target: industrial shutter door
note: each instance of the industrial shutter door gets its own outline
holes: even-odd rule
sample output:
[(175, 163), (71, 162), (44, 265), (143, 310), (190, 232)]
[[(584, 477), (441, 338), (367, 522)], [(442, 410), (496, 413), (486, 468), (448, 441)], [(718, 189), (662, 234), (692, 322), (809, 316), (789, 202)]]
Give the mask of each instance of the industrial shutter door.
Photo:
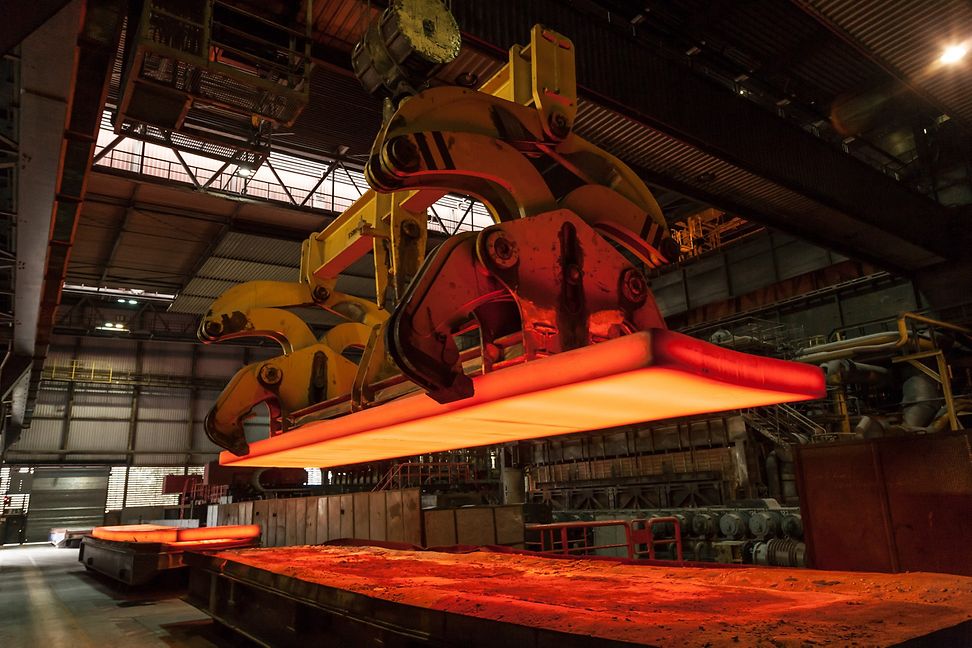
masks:
[(51, 527), (93, 527), (103, 524), (109, 473), (109, 467), (40, 467), (35, 469), (28, 510), (26, 536), (27, 542), (47, 541)]

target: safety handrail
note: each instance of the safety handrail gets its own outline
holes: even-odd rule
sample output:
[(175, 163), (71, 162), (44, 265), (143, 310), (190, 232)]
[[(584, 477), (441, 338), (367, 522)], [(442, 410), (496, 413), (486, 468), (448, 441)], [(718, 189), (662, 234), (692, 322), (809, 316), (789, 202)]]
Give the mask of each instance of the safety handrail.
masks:
[[(539, 547), (532, 550), (538, 553), (569, 555), (577, 554), (585, 555), (598, 550), (624, 548), (629, 559), (641, 558), (646, 554), (650, 560), (657, 560), (656, 545), (674, 545), (677, 561), (681, 562), (683, 558), (681, 524), (678, 518), (669, 516), (642, 519), (623, 520), (574, 521), (544, 524), (529, 524), (525, 527), (528, 532), (535, 532), (539, 534), (539, 540), (529, 540), (525, 543), (527, 547)], [(621, 543), (592, 544), (588, 542), (588, 530), (604, 527), (621, 527), (624, 532), (625, 541)], [(655, 527), (660, 524), (673, 524), (673, 538), (655, 538)], [(570, 531), (582, 530), (581, 534), (572, 538)], [(643, 544), (647, 549), (639, 549)]]

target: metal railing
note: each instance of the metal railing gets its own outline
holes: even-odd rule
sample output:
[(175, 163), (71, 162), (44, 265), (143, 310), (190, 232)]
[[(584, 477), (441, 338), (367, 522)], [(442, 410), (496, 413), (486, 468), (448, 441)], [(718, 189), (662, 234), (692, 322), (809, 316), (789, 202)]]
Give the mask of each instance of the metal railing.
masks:
[[(683, 562), (683, 553), (680, 521), (677, 517), (666, 516), (642, 519), (563, 522), (559, 523), (526, 525), (526, 531), (538, 533), (538, 539), (525, 541), (525, 545), (533, 551), (540, 553), (566, 555), (593, 555), (597, 551), (613, 549), (625, 549), (628, 560), (646, 557), (651, 560), (658, 559), (656, 546), (671, 545), (674, 549), (677, 562)], [(606, 527), (620, 528), (624, 534), (624, 542), (609, 542), (597, 543), (593, 529)], [(656, 531), (662, 525), (671, 525), (671, 537), (665, 537)]]
[[(180, 184), (212, 192), (278, 203), (284, 206), (314, 209), (340, 213), (350, 207), (368, 188), (364, 175), (337, 162), (330, 166), (297, 159), (271, 157), (267, 164), (273, 173), (273, 180), (241, 175), (237, 167), (213, 161), (213, 165), (204, 165), (181, 159), (173, 153), (171, 158), (150, 154), (142, 150), (130, 151), (117, 147), (124, 138), (118, 138), (96, 153), (94, 165), (99, 167)], [(458, 196), (448, 194), (432, 205), (429, 211), (429, 229), (450, 235), (481, 229), (489, 216), (483, 204)], [(283, 181), (278, 170), (290, 178), (300, 178), (301, 185)], [(112, 128), (106, 117), (102, 126), (103, 131)], [(321, 173), (314, 176), (311, 171)]]
[(744, 418), (752, 427), (780, 445), (788, 445), (794, 443), (803, 443), (813, 440), (820, 440), (828, 436), (828, 430), (788, 404), (780, 404), (772, 406), (748, 409), (740, 411)]
[(406, 462), (393, 465), (375, 487), (373, 492), (432, 484), (446, 484), (452, 486), (474, 482), (474, 476), (471, 464), (467, 462)]

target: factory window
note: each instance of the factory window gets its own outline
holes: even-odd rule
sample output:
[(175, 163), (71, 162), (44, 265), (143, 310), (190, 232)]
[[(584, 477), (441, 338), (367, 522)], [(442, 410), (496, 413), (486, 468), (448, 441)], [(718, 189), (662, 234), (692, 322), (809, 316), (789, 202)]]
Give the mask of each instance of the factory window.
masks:
[(318, 486), (322, 485), (322, 472), (320, 468), (305, 468), (307, 473), (307, 477), (306, 486)]
[[(179, 494), (162, 494), (162, 484), (164, 476), (168, 474), (176, 474), (203, 475), (204, 467), (146, 467), (138, 466), (136, 467), (113, 467), (109, 479), (106, 510), (115, 510), (123, 508), (139, 506), (174, 506), (178, 504)], [(127, 470), (127, 495), (125, 485), (126, 479)]]
[(30, 482), (28, 476), (26, 480), (27, 488), (23, 488), (25, 477), (33, 473), (33, 468), (18, 468), (2, 467), (0, 471), (0, 512), (18, 513), (22, 511), (26, 512), (28, 508), (30, 495), (22, 490), (28, 490)]

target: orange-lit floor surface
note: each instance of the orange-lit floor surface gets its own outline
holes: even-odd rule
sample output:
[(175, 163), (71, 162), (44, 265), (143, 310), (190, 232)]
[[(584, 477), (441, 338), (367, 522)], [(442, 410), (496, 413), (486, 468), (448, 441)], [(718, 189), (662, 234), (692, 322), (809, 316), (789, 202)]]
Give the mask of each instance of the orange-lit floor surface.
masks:
[(670, 567), (597, 560), (547, 558), (540, 556), (478, 552), (460, 554), (346, 546), (306, 546), (225, 551), (211, 557), (222, 565), (237, 563), (272, 573), (402, 604), (610, 640), (662, 646), (889, 646), (972, 620), (972, 577), (920, 573), (898, 575), (771, 568)]
[(653, 329), (474, 377), (474, 396), (442, 405), (421, 392), (335, 419), (307, 422), (295, 430), (250, 444), (250, 453), (242, 458), (223, 451), (219, 462), (225, 465), (299, 467), (312, 466), (327, 467), (599, 429), (654, 420), (818, 398), (825, 396), (824, 376), (818, 367), (736, 352), (671, 331)]

